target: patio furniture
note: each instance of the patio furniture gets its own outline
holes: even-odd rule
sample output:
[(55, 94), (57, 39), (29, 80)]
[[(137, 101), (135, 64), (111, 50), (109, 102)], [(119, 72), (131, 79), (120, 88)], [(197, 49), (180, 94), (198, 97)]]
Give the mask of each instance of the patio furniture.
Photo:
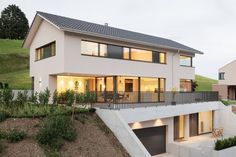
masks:
[(215, 138), (222, 137), (224, 132), (223, 128), (213, 128), (212, 132), (212, 136)]

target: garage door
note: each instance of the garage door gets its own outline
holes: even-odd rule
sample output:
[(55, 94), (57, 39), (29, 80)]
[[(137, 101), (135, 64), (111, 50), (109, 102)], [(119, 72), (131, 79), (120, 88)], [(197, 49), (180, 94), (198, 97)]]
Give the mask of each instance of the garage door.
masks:
[(163, 153), (167, 152), (166, 151), (166, 126), (162, 126), (160, 127), (155, 127), (139, 129), (133, 130), (136, 135), (140, 140), (145, 147), (152, 156), (155, 155)]

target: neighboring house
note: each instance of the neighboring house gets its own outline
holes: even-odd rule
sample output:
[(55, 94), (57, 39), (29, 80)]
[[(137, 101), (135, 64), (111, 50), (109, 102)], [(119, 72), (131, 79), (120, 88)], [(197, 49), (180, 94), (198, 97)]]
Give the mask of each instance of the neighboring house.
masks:
[(192, 82), (195, 78), (195, 69), (192, 61), (196, 54), (202, 54), (202, 52), (171, 40), (130, 31), (69, 18), (41, 12), (37, 12), (33, 22), (25, 40), (23, 46), (30, 49), (30, 75), (33, 81), (34, 91), (39, 92), (48, 88), (52, 93), (56, 90), (60, 92), (70, 89), (83, 93), (88, 91), (95, 92), (97, 100), (97, 113), (101, 118), (114, 133), (117, 138), (131, 155), (141, 157), (155, 155), (167, 152), (176, 154), (172, 142), (179, 141), (187, 140), (191, 137), (212, 132), (213, 127), (220, 125), (216, 118), (218, 118), (217, 110), (219, 109), (218, 92), (192, 92)]
[(235, 71), (236, 65), (236, 60), (235, 60), (231, 62), (222, 67), (218, 70), (218, 84), (213, 85), (213, 91), (218, 91), (219, 93), (220, 98), (223, 99), (236, 100), (236, 69)]

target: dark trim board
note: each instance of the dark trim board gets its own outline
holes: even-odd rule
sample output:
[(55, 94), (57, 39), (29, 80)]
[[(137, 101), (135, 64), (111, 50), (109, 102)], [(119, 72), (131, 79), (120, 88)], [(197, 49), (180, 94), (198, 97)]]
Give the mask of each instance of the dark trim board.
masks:
[(152, 156), (155, 155), (161, 154), (166, 152), (166, 126), (160, 126), (158, 127), (154, 127), (138, 129), (133, 130), (136, 135), (147, 150)]

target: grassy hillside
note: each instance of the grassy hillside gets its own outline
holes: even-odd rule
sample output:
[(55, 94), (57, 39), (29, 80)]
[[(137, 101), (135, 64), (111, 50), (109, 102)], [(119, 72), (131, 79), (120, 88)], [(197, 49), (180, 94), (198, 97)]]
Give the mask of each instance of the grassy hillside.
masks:
[(10, 40), (0, 39), (0, 82), (8, 83), (11, 88), (16, 89), (30, 89), (31, 87), (31, 80), (29, 76), (29, 57), (28, 50), (21, 47), (23, 42), (22, 40)]
[(199, 75), (196, 75), (195, 77), (195, 81), (196, 80), (198, 85), (197, 90), (198, 91), (212, 91), (212, 84), (215, 84), (219, 81), (209, 78)]

